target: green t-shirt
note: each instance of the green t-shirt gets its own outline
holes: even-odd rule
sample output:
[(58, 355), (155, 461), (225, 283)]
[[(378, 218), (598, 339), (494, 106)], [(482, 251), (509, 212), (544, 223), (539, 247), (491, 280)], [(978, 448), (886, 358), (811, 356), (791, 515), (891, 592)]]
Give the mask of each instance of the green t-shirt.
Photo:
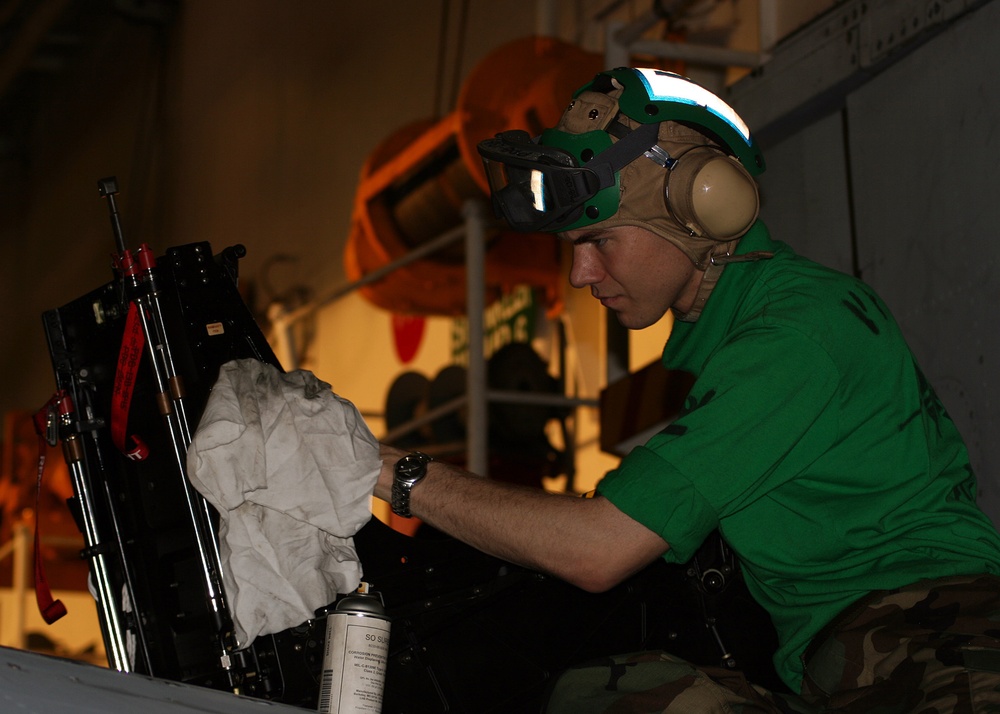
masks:
[(812, 637), (843, 608), (872, 590), (905, 585), (924, 578), (1000, 571), (1000, 536), (975, 503), (976, 485), (962, 438), (920, 370), (885, 304), (862, 282), (799, 257), (786, 245), (772, 240), (759, 222), (741, 242), (738, 252), (774, 250), (773, 259), (728, 265), (697, 323), (676, 323), (663, 355), (664, 367), (691, 372), (697, 377), (681, 415), (663, 431), (630, 453), (597, 487), (618, 508), (663, 537), (672, 546), (665, 557), (672, 562), (686, 562), (709, 533), (717, 527), (740, 558), (751, 594), (770, 612), (780, 639), (774, 665), (787, 685), (798, 691), (802, 674), (801, 655)]

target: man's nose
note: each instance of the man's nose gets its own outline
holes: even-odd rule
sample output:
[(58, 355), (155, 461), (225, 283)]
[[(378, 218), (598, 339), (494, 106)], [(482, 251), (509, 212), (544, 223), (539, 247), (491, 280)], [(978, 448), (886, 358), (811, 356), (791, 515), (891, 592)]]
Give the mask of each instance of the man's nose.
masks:
[(603, 278), (603, 271), (598, 260), (594, 254), (593, 247), (587, 244), (573, 246), (572, 263), (569, 278), (570, 284), (576, 288), (581, 288), (598, 283)]

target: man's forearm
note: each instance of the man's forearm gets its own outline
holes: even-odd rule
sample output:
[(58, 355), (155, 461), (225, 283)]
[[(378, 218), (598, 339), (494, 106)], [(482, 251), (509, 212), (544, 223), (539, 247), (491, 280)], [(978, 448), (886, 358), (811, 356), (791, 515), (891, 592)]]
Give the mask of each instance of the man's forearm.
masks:
[[(482, 478), (442, 462), (430, 462), (426, 477), (412, 488), (410, 505), (413, 515), (444, 532), (496, 557), (557, 576), (588, 590), (601, 591), (621, 581), (663, 553), (669, 547), (661, 538), (624, 514), (603, 498), (588, 499), (556, 494)], [(381, 498), (390, 498), (393, 464), (406, 453), (390, 447), (382, 447), (383, 467), (375, 494)]]

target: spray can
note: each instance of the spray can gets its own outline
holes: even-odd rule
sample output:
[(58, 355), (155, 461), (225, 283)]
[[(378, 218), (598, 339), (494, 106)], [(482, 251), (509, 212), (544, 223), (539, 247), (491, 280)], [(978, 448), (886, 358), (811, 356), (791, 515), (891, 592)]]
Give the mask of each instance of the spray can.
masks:
[(369, 592), (367, 583), (361, 583), (358, 591), (339, 600), (336, 605), (326, 616), (326, 635), (318, 710), (322, 714), (378, 714), (381, 710), (388, 655), (390, 625), (380, 595)]

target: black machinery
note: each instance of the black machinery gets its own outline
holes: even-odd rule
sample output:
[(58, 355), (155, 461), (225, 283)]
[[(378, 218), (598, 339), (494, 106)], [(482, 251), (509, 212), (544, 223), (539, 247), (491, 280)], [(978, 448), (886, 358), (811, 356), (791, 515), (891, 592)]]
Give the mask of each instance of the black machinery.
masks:
[[(56, 394), (46, 407), (49, 442), (61, 441), (75, 490), (69, 506), (85, 539), (84, 551), (110, 666), (122, 672), (134, 672), (314, 709), (317, 703), (324, 635), (322, 618), (258, 638), (241, 650), (234, 641), (218, 550), (218, 515), (186, 480), (185, 452), (221, 365), (232, 359), (252, 358), (280, 365), (237, 290), (238, 262), (245, 250), (239, 245), (214, 254), (208, 242), (173, 247), (157, 258), (145, 244), (133, 253), (126, 248), (118, 219), (114, 178), (98, 183), (108, 203), (118, 247), (114, 280), (42, 316), (56, 380)], [(695, 662), (740, 666), (762, 683), (779, 687), (768, 659), (775, 639), (769, 622), (746, 592), (736, 561), (720, 539), (706, 544), (696, 560), (684, 566), (655, 565), (607, 593), (591, 595), (556, 580), (495, 559), (442, 535), (404, 536), (373, 518), (354, 538), (367, 580), (382, 597), (392, 623), (383, 712), (539, 712), (548, 686), (562, 668), (597, 656), (664, 647)]]

